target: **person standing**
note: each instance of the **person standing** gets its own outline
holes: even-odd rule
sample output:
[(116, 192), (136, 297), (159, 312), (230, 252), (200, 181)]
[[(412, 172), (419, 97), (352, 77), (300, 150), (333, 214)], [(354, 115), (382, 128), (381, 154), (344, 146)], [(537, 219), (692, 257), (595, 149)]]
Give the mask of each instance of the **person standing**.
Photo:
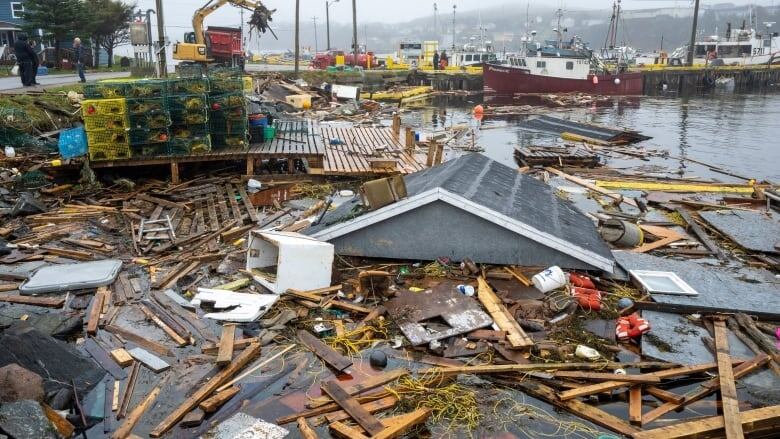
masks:
[(84, 65), (83, 61), (84, 49), (81, 43), (80, 38), (76, 37), (73, 42), (74, 58), (79, 78), (82, 83), (86, 82), (84, 70)]
[(448, 65), (448, 56), (446, 52), (446, 50), (443, 50), (441, 54), (440, 61), (440, 68), (445, 71)]
[(37, 81), (37, 77), (38, 69), (40, 65), (40, 61), (37, 53), (35, 52), (36, 44), (35, 40), (30, 40), (29, 43), (30, 46), (33, 51), (32, 69), (31, 74), (32, 77), (31, 82), (32, 85), (41, 85)]
[(439, 50), (436, 50), (433, 55), (433, 69), (438, 71), (440, 58), (438, 51)]
[(30, 46), (28, 42), (28, 36), (24, 33), (20, 33), (17, 38), (14, 44), (14, 51), (19, 69), (21, 79), (23, 86), (32, 86), (34, 82), (32, 73), (33, 61), (36, 57), (35, 53)]

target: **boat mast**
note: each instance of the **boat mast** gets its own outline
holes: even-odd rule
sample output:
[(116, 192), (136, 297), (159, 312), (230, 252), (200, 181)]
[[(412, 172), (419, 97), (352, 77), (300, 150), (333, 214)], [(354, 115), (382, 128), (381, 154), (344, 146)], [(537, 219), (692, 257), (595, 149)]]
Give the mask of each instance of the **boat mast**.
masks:
[(456, 33), (455, 29), (456, 19), (456, 10), (457, 6), (453, 3), (453, 8), (452, 29), (452, 50), (454, 54), (456, 39)]

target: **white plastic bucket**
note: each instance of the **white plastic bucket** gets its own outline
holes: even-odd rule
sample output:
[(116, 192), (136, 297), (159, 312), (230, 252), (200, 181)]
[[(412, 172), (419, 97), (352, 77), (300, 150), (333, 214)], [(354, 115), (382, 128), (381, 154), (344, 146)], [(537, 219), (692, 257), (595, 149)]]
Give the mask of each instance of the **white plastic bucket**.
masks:
[(544, 293), (560, 288), (566, 285), (566, 275), (559, 266), (552, 266), (537, 274), (532, 277), (532, 281), (535, 287), (540, 291)]

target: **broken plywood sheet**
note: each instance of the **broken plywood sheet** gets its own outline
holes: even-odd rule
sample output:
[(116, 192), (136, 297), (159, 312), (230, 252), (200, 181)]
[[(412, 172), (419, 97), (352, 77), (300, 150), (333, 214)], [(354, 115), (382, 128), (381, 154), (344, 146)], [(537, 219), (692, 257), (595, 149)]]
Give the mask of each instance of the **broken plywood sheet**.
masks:
[(699, 214), (706, 222), (740, 246), (748, 250), (769, 253), (780, 253), (776, 245), (780, 243), (780, 215), (772, 212), (754, 212), (738, 210), (720, 210), (716, 211), (703, 211)]
[(491, 325), (493, 321), (490, 316), (483, 311), (476, 299), (464, 295), (458, 292), (454, 283), (450, 282), (443, 282), (432, 289), (421, 292), (412, 292), (405, 290), (399, 292), (398, 296), (385, 305), (389, 313), (396, 321), (404, 334), (413, 345), (419, 345), (461, 334)]
[[(642, 311), (642, 317), (647, 319), (652, 326), (652, 331), (642, 337), (642, 355), (659, 360), (685, 365), (691, 365), (715, 362), (715, 357), (702, 340), (703, 337), (711, 337), (705, 328), (694, 324), (682, 315), (650, 311)], [(740, 384), (747, 389), (747, 393), (761, 400), (767, 398), (767, 391), (780, 388), (780, 379), (769, 369), (762, 369), (740, 379)], [(729, 330), (728, 335), (728, 341), (730, 354), (733, 359), (751, 359), (756, 355)], [(773, 399), (780, 397), (780, 392), (774, 391)]]
[(719, 311), (771, 314), (780, 314), (780, 303), (777, 299), (779, 288), (764, 271), (754, 270), (746, 272), (757, 281), (748, 282), (737, 279), (734, 274), (720, 267), (712, 267), (695, 262), (656, 257), (651, 255), (635, 253), (628, 251), (614, 251), (613, 254), (619, 266), (625, 270), (644, 270), (648, 269), (674, 272), (700, 294), (695, 296), (654, 295), (653, 300), (659, 304), (682, 305), (696, 310), (691, 312), (706, 312)]

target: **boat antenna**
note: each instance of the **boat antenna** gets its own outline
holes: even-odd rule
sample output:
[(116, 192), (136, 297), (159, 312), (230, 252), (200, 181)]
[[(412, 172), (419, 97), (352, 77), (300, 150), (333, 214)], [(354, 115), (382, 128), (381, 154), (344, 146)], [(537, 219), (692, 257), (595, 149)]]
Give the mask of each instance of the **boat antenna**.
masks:
[(452, 29), (452, 48), (453, 52), (455, 50), (456, 34), (455, 26), (456, 22), (456, 11), (457, 5), (453, 3), (453, 8)]

